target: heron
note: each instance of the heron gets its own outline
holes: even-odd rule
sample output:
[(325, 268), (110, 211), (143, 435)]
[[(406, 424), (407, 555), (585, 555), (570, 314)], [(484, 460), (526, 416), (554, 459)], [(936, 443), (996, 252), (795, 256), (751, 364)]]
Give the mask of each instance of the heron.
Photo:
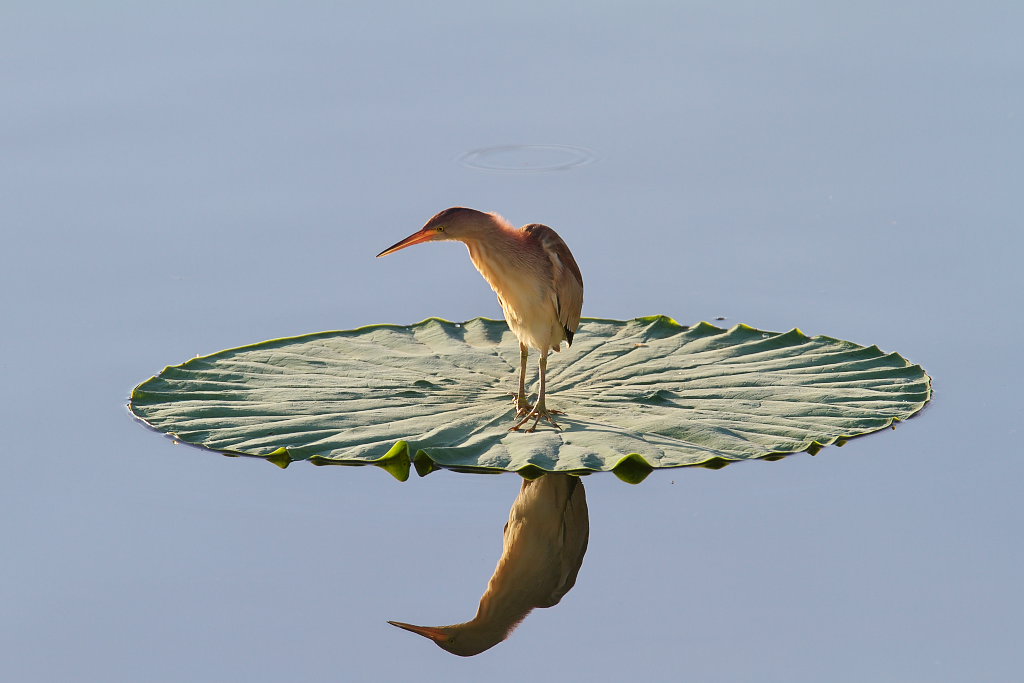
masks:
[(547, 473), (535, 480), (524, 480), (519, 494), (512, 507), (504, 531), (503, 553), (480, 601), (476, 616), (468, 622), (447, 626), (425, 627), (394, 621), (388, 623), (428, 638), (447, 651), (460, 656), (476, 655), (505, 640), (532, 609), (555, 606), (574, 585), (586, 552), (589, 536), (589, 519), (584, 487), (578, 477), (561, 473)]
[[(516, 431), (532, 418), (534, 423), (525, 431), (534, 432), (541, 418), (560, 429), (551, 414), (560, 412), (546, 406), (546, 379), (548, 353), (560, 350), (563, 340), (570, 346), (579, 324), (583, 298), (583, 278), (570, 249), (552, 228), (539, 224), (529, 224), (517, 229), (500, 215), (462, 207), (452, 207), (437, 213), (421, 229), (378, 254), (378, 258), (423, 242), (453, 240), (462, 242), (467, 246), (472, 262), (496, 293), (507, 323), (520, 342), (520, 368), (518, 392), (516, 396), (516, 422), (508, 431)], [(539, 393), (535, 404), (528, 403), (525, 384), (529, 347), (539, 351)]]

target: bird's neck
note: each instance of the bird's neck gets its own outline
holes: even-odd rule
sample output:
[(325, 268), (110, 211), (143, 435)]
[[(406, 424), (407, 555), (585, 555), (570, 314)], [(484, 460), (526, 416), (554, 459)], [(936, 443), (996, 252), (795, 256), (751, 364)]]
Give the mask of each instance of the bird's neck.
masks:
[(482, 599), (476, 616), (471, 620), (455, 627), (464, 634), (473, 634), (470, 636), (461, 636), (465, 641), (471, 636), (484, 650), (506, 639), (510, 634), (532, 610), (532, 606), (527, 605), (506, 596), (492, 596), (489, 600), (487, 596)]
[(476, 616), (468, 623), (507, 636), (537, 604), (537, 583), (545, 584), (544, 576), (550, 568), (543, 563), (542, 552), (534, 544), (546, 544), (547, 539), (537, 533), (537, 528), (527, 529), (527, 522), (523, 517), (532, 499), (524, 495), (532, 482), (524, 482), (524, 487), (512, 509), (509, 521), (505, 528), (503, 553), (485, 592), (480, 600)]
[(469, 251), (473, 263), (495, 291), (499, 291), (502, 284), (514, 278), (523, 269), (522, 256), (524, 241), (520, 232), (506, 222), (502, 220), (489, 232), (486, 239), (466, 239), (465, 243)]

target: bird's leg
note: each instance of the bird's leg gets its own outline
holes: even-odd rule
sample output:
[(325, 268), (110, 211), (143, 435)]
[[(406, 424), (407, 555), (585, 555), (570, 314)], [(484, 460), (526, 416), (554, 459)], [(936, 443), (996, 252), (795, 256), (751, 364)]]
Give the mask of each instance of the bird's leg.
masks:
[(545, 401), (546, 379), (547, 351), (543, 351), (539, 362), (540, 372), (540, 391), (538, 400), (531, 411), (510, 429), (511, 432), (517, 430), (531, 418), (534, 418), (534, 423), (525, 431), (530, 432), (534, 432), (539, 421), (542, 417), (557, 429), (561, 429), (551, 416), (552, 411), (546, 409)]
[(517, 417), (522, 417), (530, 414), (532, 410), (532, 406), (528, 403), (525, 388), (525, 376), (527, 368), (528, 352), (528, 347), (524, 344), (520, 342), (521, 357), (519, 381), (519, 389), (516, 399)]
[(536, 419), (531, 427), (528, 431), (534, 431), (538, 422), (542, 417), (552, 424), (555, 428), (560, 429), (559, 425), (554, 421), (550, 415), (551, 411), (547, 410), (545, 405), (546, 387), (547, 350), (541, 356), (539, 363), (540, 371), (540, 391), (538, 400), (534, 407), (533, 415)]

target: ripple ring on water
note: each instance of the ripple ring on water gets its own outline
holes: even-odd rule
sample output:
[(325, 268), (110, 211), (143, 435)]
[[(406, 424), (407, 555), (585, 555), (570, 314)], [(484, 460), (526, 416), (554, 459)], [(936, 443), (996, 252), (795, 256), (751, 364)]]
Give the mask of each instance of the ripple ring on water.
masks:
[(580, 147), (565, 145), (549, 145), (524, 144), (493, 146), (471, 150), (458, 158), (460, 163), (470, 168), (487, 171), (508, 172), (524, 172), (531, 173), (569, 170), (595, 161), (597, 157), (593, 151)]

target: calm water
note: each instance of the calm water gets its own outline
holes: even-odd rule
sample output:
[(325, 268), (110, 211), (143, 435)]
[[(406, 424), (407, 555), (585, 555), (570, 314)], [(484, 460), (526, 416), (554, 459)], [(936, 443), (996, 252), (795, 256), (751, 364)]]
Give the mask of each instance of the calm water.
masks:
[[(7, 4), (0, 22), (4, 224), (2, 401), (7, 457), (2, 481), (4, 561), (0, 566), (0, 670), (13, 681), (523, 680), (525, 671), (538, 680), (849, 681), (1009, 681), (1019, 674), (1021, 529), (1019, 431), (1021, 105), (1020, 8), (1009, 2), (940, 9), (931, 3), (866, 4), (828, 11), (816, 4), (646, 3), (629, 10), (607, 2), (586, 11), (547, 3), (406, 5), (370, 11), (307, 2), (275, 9), (249, 3), (132, 8), (24, 3)], [(439, 474), (401, 484), (373, 468), (277, 467), (176, 446), (132, 422), (123, 407), (131, 387), (171, 362), (272, 337), (375, 323), (499, 316), (499, 306), (460, 248), (443, 244), (379, 261), (373, 255), (453, 203), (500, 211), (515, 223), (547, 222), (570, 243), (587, 279), (585, 315), (623, 318), (663, 312), (685, 323), (718, 316), (772, 330), (800, 329), (899, 351), (935, 376), (935, 404), (894, 431), (776, 462), (656, 473), (638, 487), (605, 475), (587, 478), (591, 545), (575, 588), (556, 608), (534, 612), (509, 641), (472, 660), (458, 659), (385, 622), (452, 623), (471, 617), (501, 550), (501, 529), (520, 484), (518, 477)], [(463, 163), (474, 150), (511, 145), (564, 145), (590, 151), (591, 162), (545, 173), (478, 169)], [(539, 158), (500, 152), (499, 163), (552, 165), (562, 158), (548, 147)]]

